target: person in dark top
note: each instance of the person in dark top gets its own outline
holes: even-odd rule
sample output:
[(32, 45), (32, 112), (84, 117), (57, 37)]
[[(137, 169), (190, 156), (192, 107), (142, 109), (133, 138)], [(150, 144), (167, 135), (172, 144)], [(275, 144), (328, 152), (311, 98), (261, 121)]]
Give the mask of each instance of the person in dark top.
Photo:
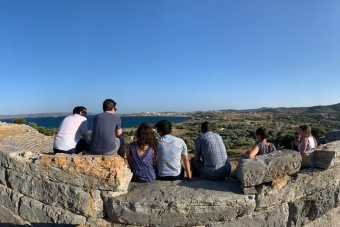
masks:
[(130, 168), (133, 173), (132, 181), (137, 182), (153, 182), (156, 180), (156, 176), (155, 171), (156, 163), (157, 141), (155, 135), (152, 128), (149, 124), (145, 123), (141, 123), (137, 130), (136, 136), (137, 140), (129, 144), (126, 151), (126, 155)]
[(269, 133), (268, 132), (267, 128), (261, 127), (256, 130), (256, 136), (257, 142), (252, 149), (252, 150), (246, 152), (242, 157), (250, 159), (255, 157), (256, 155), (260, 155), (267, 154), (271, 152), (276, 151), (276, 149), (275, 145), (266, 141), (266, 137), (267, 138)]
[(115, 114), (117, 109), (116, 106), (116, 102), (111, 99), (106, 99), (103, 103), (103, 111), (105, 112), (99, 114), (94, 117), (93, 121), (91, 141), (90, 149), (90, 153), (96, 155), (113, 155), (118, 153), (120, 156), (124, 158), (125, 154), (124, 138), (123, 138), (122, 134), (121, 117)]
[(294, 139), (291, 144), (291, 149), (297, 151), (299, 151), (298, 146), (301, 140), (300, 141), (300, 136), (298, 132), (298, 131), (294, 133)]

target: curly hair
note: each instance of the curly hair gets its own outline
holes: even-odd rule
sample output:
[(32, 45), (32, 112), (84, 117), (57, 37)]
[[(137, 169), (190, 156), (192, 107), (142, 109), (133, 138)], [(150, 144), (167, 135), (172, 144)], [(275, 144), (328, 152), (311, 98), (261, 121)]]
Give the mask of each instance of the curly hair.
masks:
[(155, 134), (151, 126), (148, 124), (144, 122), (145, 123), (141, 123), (137, 130), (136, 136), (137, 138), (137, 142), (136, 140), (137, 146), (141, 149), (143, 149), (144, 148), (142, 147), (147, 145), (153, 148), (156, 153), (157, 145), (157, 140), (155, 136)]

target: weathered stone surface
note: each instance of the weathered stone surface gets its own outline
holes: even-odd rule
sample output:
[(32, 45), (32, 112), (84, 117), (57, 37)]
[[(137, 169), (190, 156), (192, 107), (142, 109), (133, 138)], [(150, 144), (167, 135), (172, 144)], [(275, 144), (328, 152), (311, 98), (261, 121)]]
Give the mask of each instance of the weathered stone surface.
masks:
[(326, 227), (339, 227), (340, 225), (340, 207), (338, 207), (331, 210), (327, 213), (319, 218), (316, 219), (311, 222), (310, 222), (303, 226), (305, 227), (321, 227), (319, 226)]
[(298, 172), (301, 166), (301, 156), (298, 152), (291, 150), (280, 150), (265, 155), (261, 155), (257, 156), (253, 159), (240, 159), (238, 166), (236, 167), (235, 174), (236, 176), (241, 182), (245, 187), (258, 185), (262, 183), (269, 182), (273, 180), (281, 178), (287, 175), (290, 175)]
[(0, 186), (0, 203), (7, 208), (13, 212), (17, 214), (18, 214), (19, 201), (20, 199), (23, 195), (13, 190), (12, 190), (5, 186), (1, 185)]
[(248, 226), (257, 227), (265, 227), (282, 226), (286, 226), (288, 221), (289, 213), (289, 209), (287, 204), (277, 207), (273, 207), (263, 211), (259, 212), (255, 212), (250, 215), (239, 217), (235, 219), (228, 222), (222, 222), (210, 224), (209, 227), (222, 227), (226, 226), (231, 227), (250, 227)]
[(243, 195), (239, 185), (232, 181), (227, 180), (218, 182), (209, 181), (198, 178), (194, 181), (179, 181), (167, 182), (157, 181), (151, 184), (131, 183), (128, 194), (117, 197), (110, 197), (104, 194), (105, 200), (105, 211), (112, 221), (124, 224), (133, 225), (178, 226), (186, 225), (190, 226), (199, 225), (205, 225), (212, 221), (226, 221), (236, 217), (250, 214), (255, 208), (255, 196), (247, 196)]
[(335, 141), (321, 146), (316, 149), (315, 148), (314, 154), (315, 158), (315, 166), (319, 168), (326, 169), (331, 168), (335, 166), (340, 165), (340, 141)]
[(53, 207), (34, 200), (27, 197), (21, 197), (21, 201), (19, 209), (19, 215), (24, 219), (32, 223), (40, 223), (73, 224), (82, 224), (82, 225), (86, 223), (86, 218), (82, 216), (74, 214), (68, 211)]
[[(53, 179), (58, 179), (59, 181), (70, 182), (69, 180), (74, 176), (76, 177), (79, 186), (84, 186), (93, 189), (109, 190), (123, 193), (127, 193), (128, 186), (132, 177), (132, 173), (126, 164), (123, 158), (118, 155), (111, 156), (79, 155), (43, 155), (40, 159), (35, 162), (38, 164), (48, 166), (48, 176)], [(55, 170), (57, 169), (63, 170), (62, 173)], [(66, 174), (66, 177), (62, 174)]]
[(301, 168), (307, 168), (314, 167), (315, 165), (315, 155), (314, 150), (315, 152), (314, 148), (313, 150), (306, 151), (302, 156), (301, 154), (302, 159), (301, 164)]
[(273, 206), (275, 206), (293, 201), (303, 196), (309, 195), (323, 190), (333, 185), (338, 185), (340, 182), (340, 165), (335, 167), (327, 170), (323, 170), (316, 168), (312, 168), (300, 170), (300, 172), (292, 176), (288, 176), (284, 178), (274, 181), (270, 184), (263, 184), (258, 186), (258, 193), (256, 198), (257, 205), (257, 209), (264, 209)]
[(6, 185), (6, 178), (5, 177), (6, 169), (0, 166), (0, 184), (5, 185)]
[(320, 217), (339, 205), (339, 194), (340, 190), (339, 185), (335, 185), (337, 186), (332, 186), (326, 189), (308, 196), (304, 196), (289, 203), (289, 208), (290, 212), (288, 224), (289, 227), (292, 226), (296, 227), (299, 226), (303, 226), (309, 222), (316, 219)]
[(328, 131), (325, 136), (325, 142), (328, 143), (338, 140), (340, 140), (340, 130), (336, 130), (332, 131)]
[(57, 182), (66, 183), (71, 185), (93, 189), (108, 190), (117, 192), (120, 194), (126, 193), (130, 181), (132, 177), (132, 173), (122, 158), (118, 155), (114, 156), (68, 155), (61, 154), (56, 156), (52, 155), (36, 154), (27, 158), (24, 157), (25, 150), (16, 148), (16, 147), (5, 145), (0, 148), (0, 164), (6, 168), (12, 169), (17, 172), (43, 179), (50, 179)]
[(47, 180), (42, 179), (38, 179), (34, 177), (19, 174), (11, 170), (7, 170), (7, 182), (9, 187), (16, 190), (25, 195), (40, 201), (46, 204), (51, 205), (65, 209), (67, 209), (77, 214), (88, 216), (101, 217), (103, 216), (103, 206), (102, 201), (100, 197), (100, 193), (93, 190), (73, 186), (62, 183), (58, 183)]
[(10, 210), (0, 204), (0, 226), (3, 227), (7, 227), (21, 226), (26, 224), (25, 220), (24, 220), (19, 216), (14, 213)]

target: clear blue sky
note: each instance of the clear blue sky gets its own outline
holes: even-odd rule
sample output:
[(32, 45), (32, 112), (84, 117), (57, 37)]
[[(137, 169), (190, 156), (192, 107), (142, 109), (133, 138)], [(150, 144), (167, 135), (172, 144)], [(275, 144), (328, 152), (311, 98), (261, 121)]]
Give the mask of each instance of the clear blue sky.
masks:
[(117, 103), (118, 113), (176, 111), (182, 112), (203, 110), (240, 109), (267, 107), (292, 107), (336, 104), (340, 101), (340, 0), (323, 1), (305, 0), (298, 1), (210, 0), (36, 0), (0, 0), (0, 53), (1, 97), (0, 114), (11, 114), (51, 112), (70, 112), (76, 105), (83, 105), (92, 113), (102, 112), (102, 102), (107, 98), (113, 98)]

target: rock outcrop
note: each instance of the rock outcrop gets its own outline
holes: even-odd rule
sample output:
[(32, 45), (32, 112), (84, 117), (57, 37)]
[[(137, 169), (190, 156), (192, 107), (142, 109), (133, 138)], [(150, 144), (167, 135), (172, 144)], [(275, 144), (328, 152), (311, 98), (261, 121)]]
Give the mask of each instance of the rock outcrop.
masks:
[(124, 160), (118, 156), (109, 157), (80, 155), (51, 155), (53, 138), (44, 136), (32, 129), (0, 139), (0, 223), (6, 223), (13, 226), (29, 224), (33, 226), (60, 224), (67, 226), (87, 225), (91, 226), (195, 226), (217, 227), (221, 226), (295, 226), (315, 227), (320, 226), (340, 226), (340, 197), (340, 165), (339, 161), (340, 141), (330, 142), (317, 148), (309, 153), (307, 161), (310, 167), (300, 169), (302, 157), (298, 152), (287, 150), (276, 151), (268, 155), (259, 156), (252, 160), (241, 160), (234, 174), (224, 181), (216, 182), (197, 178), (193, 181), (186, 180), (169, 182), (158, 181), (148, 184), (130, 182), (132, 174)]

